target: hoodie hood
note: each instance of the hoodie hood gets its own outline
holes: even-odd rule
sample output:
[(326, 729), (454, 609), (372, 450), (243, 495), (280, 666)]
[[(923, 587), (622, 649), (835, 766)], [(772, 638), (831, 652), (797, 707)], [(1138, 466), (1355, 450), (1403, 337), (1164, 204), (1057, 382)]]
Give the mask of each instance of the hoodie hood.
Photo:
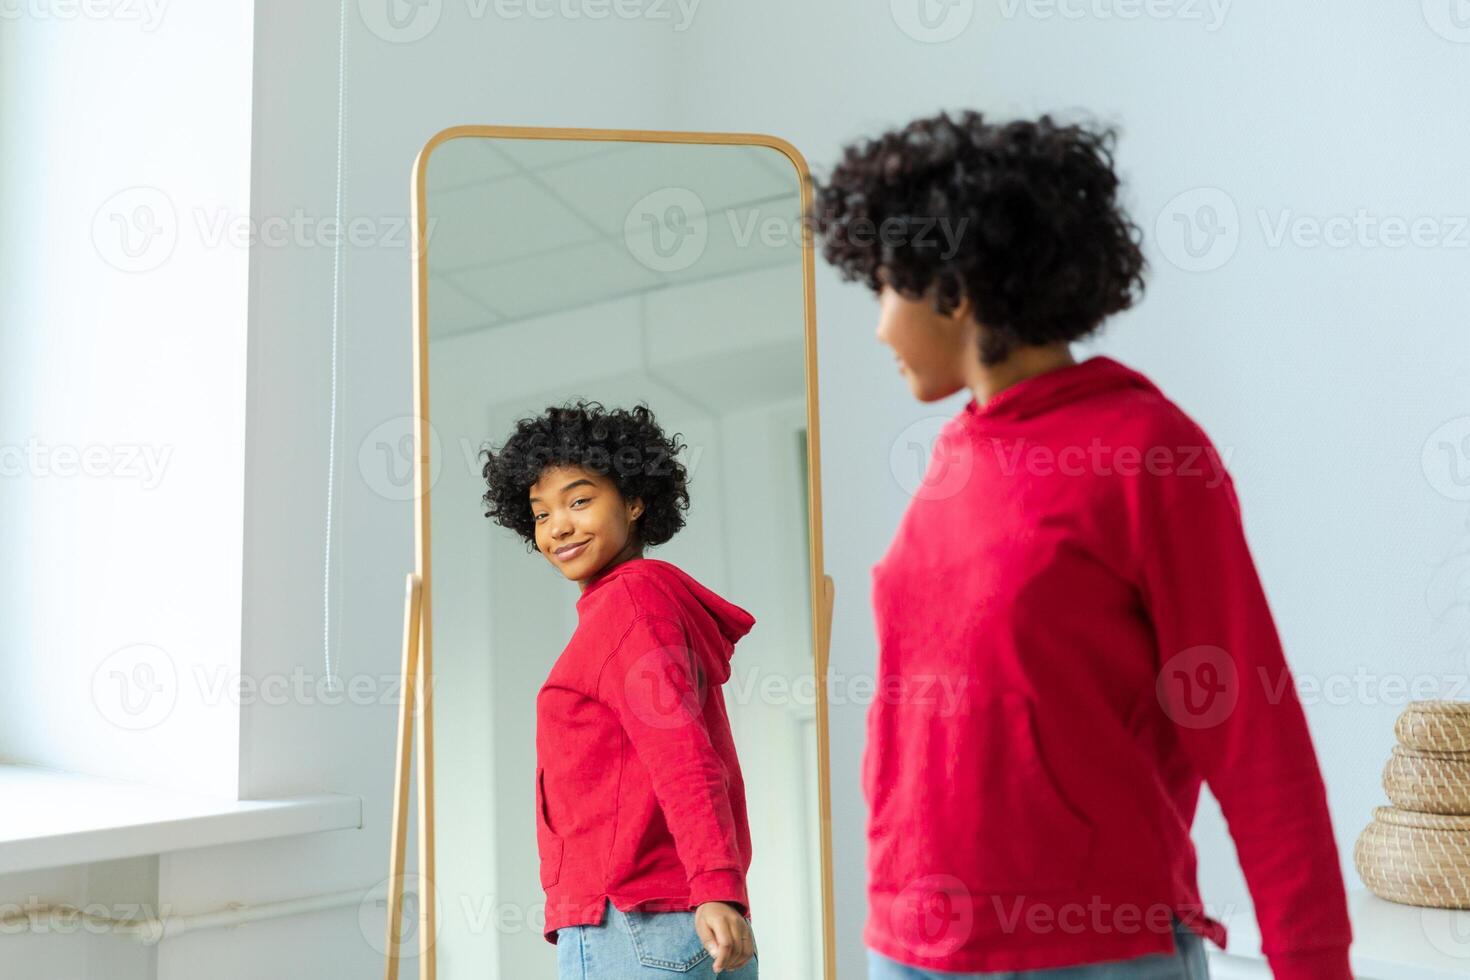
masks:
[(1044, 412), (1060, 404), (1088, 396), (1097, 392), (1130, 388), (1158, 392), (1157, 387), (1143, 374), (1105, 355), (1097, 354), (1077, 363), (1054, 369), (1021, 380), (1000, 391), (981, 405), (972, 397), (959, 415), (967, 425), (985, 427), (995, 423), (1023, 420)]
[[(734, 644), (750, 631), (756, 621), (752, 614), (720, 596), (674, 564), (659, 559), (635, 558), (623, 562), (592, 580), (577, 601), (579, 613), (586, 608), (589, 598), (614, 579), (626, 577), (639, 579), (655, 589), (659, 595), (650, 603), (656, 607), (672, 599), (687, 619), (695, 624), (697, 629), (712, 642), (700, 643), (694, 637), (692, 645), (709, 651), (707, 668), (721, 684), (730, 678)], [(706, 624), (708, 629), (699, 629), (699, 624)]]

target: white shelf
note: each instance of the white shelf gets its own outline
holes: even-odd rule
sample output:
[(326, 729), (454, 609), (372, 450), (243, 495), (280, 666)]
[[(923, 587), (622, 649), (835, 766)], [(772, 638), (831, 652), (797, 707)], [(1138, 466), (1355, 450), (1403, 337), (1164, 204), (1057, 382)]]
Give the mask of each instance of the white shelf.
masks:
[(253, 840), (362, 827), (362, 800), (357, 795), (321, 794), (283, 799), (236, 801), (27, 766), (0, 763), (0, 874), (146, 855)]
[[(1463, 980), (1470, 975), (1470, 911), (1423, 908), (1385, 901), (1366, 889), (1351, 889), (1348, 894), (1353, 940), (1350, 950), (1351, 967), (1357, 980)], [(1259, 932), (1253, 916), (1245, 909), (1232, 914), (1227, 922), (1229, 950), (1223, 955), (1262, 961)], [(1222, 955), (1211, 943), (1207, 945), (1213, 956)]]

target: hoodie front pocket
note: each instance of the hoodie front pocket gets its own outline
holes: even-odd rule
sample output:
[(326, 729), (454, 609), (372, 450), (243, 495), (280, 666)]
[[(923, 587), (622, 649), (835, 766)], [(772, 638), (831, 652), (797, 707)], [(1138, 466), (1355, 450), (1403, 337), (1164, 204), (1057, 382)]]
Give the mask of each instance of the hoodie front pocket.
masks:
[(538, 850), (540, 857), (540, 880), (543, 888), (549, 888), (558, 882), (563, 853), (563, 840), (551, 830), (546, 810), (544, 786), (544, 770), (538, 766), (536, 776), (536, 809)]
[(933, 874), (950, 874), (970, 892), (1019, 894), (1076, 889), (1083, 879), (1095, 834), (1093, 823), (1066, 797), (1045, 759), (1027, 696), (1017, 691), (974, 692), (953, 702), (901, 704), (911, 755), (900, 797), (925, 812), (907, 820), (896, 814), (892, 816), (891, 869), (911, 882)]

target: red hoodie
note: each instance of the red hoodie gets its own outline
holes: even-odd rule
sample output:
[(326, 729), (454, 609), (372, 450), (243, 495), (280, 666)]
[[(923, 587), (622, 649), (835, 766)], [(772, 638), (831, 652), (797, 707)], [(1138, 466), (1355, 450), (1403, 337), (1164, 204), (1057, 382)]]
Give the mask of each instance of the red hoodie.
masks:
[(656, 558), (627, 560), (594, 578), (577, 600), (578, 625), (537, 696), (537, 832), (541, 882), (547, 897), (544, 937), (553, 944), (560, 926), (601, 923), (606, 898), (622, 911), (687, 911), (707, 901), (729, 901), (750, 916), (745, 880), (752, 857), (744, 788), (720, 686), (729, 678), (733, 646), (756, 622), (749, 613), (712, 592), (676, 566)]
[(1201, 907), (1190, 831), (1203, 778), (1222, 807), (1251, 893), (1265, 954), (1277, 980), (1349, 980), (1350, 921), (1326, 795), (1307, 725), (1247, 543), (1234, 485), (1206, 434), (1141, 373), (1100, 355), (1017, 382), (978, 406), (974, 399), (946, 423), (887, 553), (873, 568), (872, 594), (879, 646), (879, 684), (868, 713), (862, 787), (869, 806), (869, 910), (864, 942), (887, 958), (934, 971), (1020, 971), (1114, 960), (1173, 950), (1171, 913), (1224, 949), (1227, 929)]

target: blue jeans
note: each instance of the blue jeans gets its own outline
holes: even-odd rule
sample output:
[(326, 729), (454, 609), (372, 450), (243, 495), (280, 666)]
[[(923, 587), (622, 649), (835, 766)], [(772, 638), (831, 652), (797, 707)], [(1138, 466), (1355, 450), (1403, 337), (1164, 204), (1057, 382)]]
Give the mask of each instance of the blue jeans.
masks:
[(1208, 980), (1208, 971), (1203, 939), (1174, 916), (1173, 929), (1177, 950), (1171, 953), (1153, 953), (1127, 959), (1064, 967), (1014, 972), (981, 972), (961, 973), (920, 969), (900, 963), (868, 949), (868, 980), (1020, 980)]
[(695, 929), (693, 912), (621, 912), (609, 900), (601, 925), (562, 926), (557, 933), (558, 980), (672, 980), (676, 976), (697, 980), (719, 977), (723, 980), (758, 980), (758, 953), (740, 970), (714, 973), (713, 958), (703, 946)]

